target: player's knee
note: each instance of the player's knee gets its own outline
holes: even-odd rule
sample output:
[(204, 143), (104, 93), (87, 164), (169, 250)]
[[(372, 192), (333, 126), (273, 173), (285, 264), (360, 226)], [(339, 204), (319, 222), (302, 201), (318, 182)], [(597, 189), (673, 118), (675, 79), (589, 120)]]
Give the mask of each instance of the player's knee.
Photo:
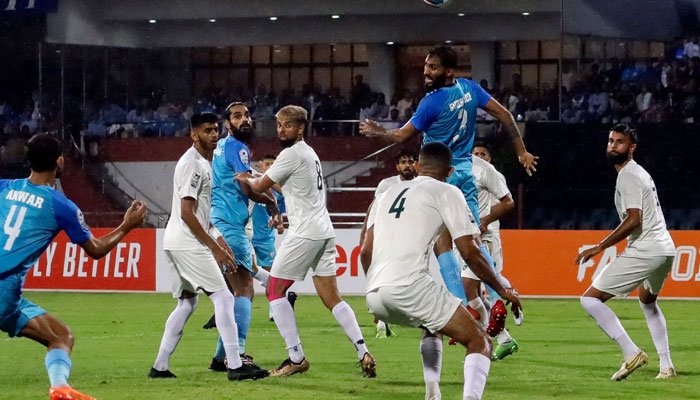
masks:
[(198, 305), (198, 296), (196, 296), (191, 298), (179, 299), (177, 307), (182, 309), (185, 312), (191, 315), (196, 309)]
[(66, 348), (71, 351), (74, 345), (75, 341), (71, 328), (66, 325), (61, 323), (60, 325), (53, 327), (52, 331), (53, 335), (49, 339), (49, 348), (55, 347), (60, 348)]
[(485, 331), (479, 330), (477, 334), (471, 337), (466, 346), (471, 353), (479, 353), (489, 357), (491, 356), (493, 350), (492, 346), (492, 342), (490, 338)]

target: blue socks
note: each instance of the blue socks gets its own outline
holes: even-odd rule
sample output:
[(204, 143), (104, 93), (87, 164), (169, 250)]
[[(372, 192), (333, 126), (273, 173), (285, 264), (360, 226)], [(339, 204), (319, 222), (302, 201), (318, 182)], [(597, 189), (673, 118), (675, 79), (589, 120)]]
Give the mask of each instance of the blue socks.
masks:
[(51, 387), (59, 388), (68, 386), (68, 378), (70, 374), (72, 363), (68, 354), (65, 350), (59, 349), (53, 349), (46, 354), (45, 361), (45, 365), (50, 379)]
[(245, 345), (251, 319), (252, 305), (251, 300), (246, 297), (236, 297), (234, 307), (235, 322), (236, 322), (238, 329), (238, 344), (240, 354), (245, 353)]
[[(495, 265), (485, 245), (481, 244), (479, 248), (483, 255), (487, 260), (491, 268), (495, 275), (498, 275), (495, 269)], [(494, 303), (498, 300), (502, 300), (501, 296), (493, 289), (488, 285), (484, 284), (484, 285), (489, 293), (490, 298), (492, 303)]]
[(449, 251), (442, 254), (437, 257), (441, 274), (445, 284), (449, 292), (460, 299), (465, 306), (465, 308), (468, 303), (461, 278), (461, 270), (455, 255), (453, 252)]

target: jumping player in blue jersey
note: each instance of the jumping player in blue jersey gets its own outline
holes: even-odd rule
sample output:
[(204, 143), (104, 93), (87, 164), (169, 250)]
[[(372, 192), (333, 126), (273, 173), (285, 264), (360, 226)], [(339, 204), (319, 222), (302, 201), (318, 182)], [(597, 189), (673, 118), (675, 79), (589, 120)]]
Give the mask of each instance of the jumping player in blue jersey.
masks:
[(64, 164), (60, 142), (54, 137), (44, 134), (36, 134), (27, 143), (27, 156), (31, 169), (31, 175), (28, 179), (0, 180), (0, 218), (5, 229), (0, 235), (0, 329), (11, 337), (23, 336), (45, 345), (48, 350), (45, 362), (51, 384), (49, 395), (50, 400), (88, 400), (93, 398), (71, 388), (68, 383), (71, 367), (70, 355), (74, 342), (70, 327), (21, 295), (27, 273), (61, 230), (65, 231), (72, 243), (79, 244), (90, 257), (98, 259), (110, 252), (129, 232), (143, 223), (147, 209), (145, 203), (134, 201), (124, 215), (123, 223), (116, 229), (100, 238), (94, 238), (84, 220), (83, 215), (76, 205), (62, 194), (54, 189), (55, 180), (59, 176)]
[[(212, 165), (213, 177), (211, 222), (220, 231), (233, 253), (238, 267), (231, 274), (226, 274), (230, 287), (235, 296), (235, 318), (238, 328), (239, 350), (243, 361), (249, 364), (253, 364), (251, 357), (245, 353), (245, 344), (250, 323), (254, 289), (251, 277), (253, 266), (251, 243), (245, 232), (249, 217), (248, 203), (249, 199), (257, 203), (263, 203), (271, 214), (275, 215), (279, 213), (276, 200), (271, 194), (254, 192), (244, 183), (234, 181), (234, 173), (250, 172), (250, 152), (247, 145), (253, 134), (252, 121), (249, 110), (243, 103), (233, 102), (224, 111), (225, 125), (229, 134), (218, 141), (213, 157)], [(215, 371), (226, 371), (224, 346), (219, 337), (216, 353), (209, 367)]]
[[(424, 133), (423, 144), (436, 141), (446, 144), (452, 151), (454, 172), (447, 178), (447, 182), (456, 186), (463, 192), (471, 212), (477, 222), (479, 221), (477, 190), (472, 172), (471, 150), (476, 132), (476, 108), (482, 108), (502, 123), (513, 143), (520, 163), (529, 176), (535, 171), (538, 158), (527, 151), (514, 119), (510, 112), (494, 99), (474, 81), (453, 76), (457, 65), (457, 57), (453, 49), (447, 46), (432, 48), (427, 55), (424, 69), (425, 87), (429, 92), (421, 101), (413, 117), (401, 128), (388, 130), (374, 121), (367, 120), (360, 123), (360, 131), (363, 135), (385, 137), (395, 142), (404, 142), (420, 132)], [(435, 252), (445, 284), (452, 293), (468, 304), (459, 274), (460, 267), (452, 250), (452, 242), (449, 233), (445, 231), (435, 245)], [(490, 295), (495, 302), (489, 325), (489, 332), (493, 337), (502, 330), (505, 324), (506, 310), (497, 293), (490, 288)], [(492, 267), (493, 262), (476, 234), (475, 239)]]

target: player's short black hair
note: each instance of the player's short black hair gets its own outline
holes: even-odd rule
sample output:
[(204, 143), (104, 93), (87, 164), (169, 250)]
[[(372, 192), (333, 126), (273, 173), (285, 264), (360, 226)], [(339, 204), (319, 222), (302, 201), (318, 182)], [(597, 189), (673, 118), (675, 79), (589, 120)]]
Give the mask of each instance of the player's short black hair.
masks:
[(414, 160), (416, 160), (417, 159), (416, 154), (414, 150), (410, 148), (404, 147), (399, 152), (396, 156), (395, 159), (395, 163), (398, 165), (402, 157), (409, 157)]
[(193, 114), (190, 119), (191, 130), (197, 128), (201, 126), (205, 123), (218, 123), (218, 118), (215, 114), (211, 113), (202, 113), (200, 114)]
[(275, 156), (271, 154), (267, 154), (265, 155), (260, 159), (262, 160), (269, 159), (276, 160), (276, 156)]
[(484, 141), (475, 141), (472, 148), (479, 147), (483, 147), (487, 149), (487, 151), (491, 152), (491, 149), (489, 145)]
[(237, 101), (233, 101), (225, 108), (223, 114), (224, 120), (229, 121), (230, 119), (231, 113), (230, 109), (234, 106), (241, 105), (247, 108), (247, 105), (243, 102)]
[(54, 170), (57, 166), (56, 161), (62, 154), (62, 147), (60, 141), (55, 137), (44, 133), (40, 133), (32, 136), (27, 143), (27, 157), (31, 170), (37, 172), (45, 172)]
[(456, 53), (452, 47), (443, 45), (441, 46), (437, 46), (430, 49), (428, 53), (428, 57), (435, 57), (439, 58), (443, 67), (447, 68), (451, 68), (455, 69), (457, 66), (457, 57)]
[(440, 142), (429, 142), (421, 148), (419, 156), (419, 161), (421, 165), (427, 165), (429, 164), (448, 171), (452, 163), (452, 153), (448, 146)]
[(630, 125), (626, 123), (618, 123), (612, 127), (611, 131), (623, 134), (630, 137), (631, 143), (636, 144), (638, 141), (638, 137), (636, 129)]

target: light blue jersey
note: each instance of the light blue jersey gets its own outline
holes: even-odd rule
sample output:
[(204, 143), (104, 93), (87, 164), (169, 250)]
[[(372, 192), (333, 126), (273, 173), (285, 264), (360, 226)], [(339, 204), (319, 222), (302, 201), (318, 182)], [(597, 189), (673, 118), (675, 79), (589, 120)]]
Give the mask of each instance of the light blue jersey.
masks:
[(222, 234), (234, 253), (235, 258), (238, 264), (250, 270), (252, 269), (252, 263), (250, 242), (245, 233), (245, 227), (248, 222), (249, 216), (248, 204), (249, 200), (242, 192), (239, 182), (234, 180), (234, 174), (251, 171), (249, 157), (250, 153), (248, 147), (231, 135), (219, 140), (213, 156), (212, 167), (213, 179), (212, 196), (211, 221)]
[[(255, 203), (251, 215), (253, 227), (253, 237), (251, 241), (254, 248), (258, 266), (271, 267), (273, 261), (276, 255), (275, 244), (275, 234), (276, 228), (268, 226), (270, 217), (267, 212), (265, 204)], [(280, 213), (285, 213), (283, 196), (273, 190), (274, 195), (276, 196)]]
[(472, 160), (471, 152), (476, 132), (476, 119), (478, 107), (484, 108), (492, 97), (476, 82), (462, 78), (457, 78), (454, 85), (440, 88), (427, 94), (421, 101), (410, 122), (417, 130), (424, 132), (423, 144), (431, 142), (441, 142), (448, 146), (453, 154), (452, 166), (456, 169), (446, 182), (460, 188), (476, 221), (479, 222), (478, 201), (478, 194), (472, 170)]
[(61, 193), (48, 186), (32, 184), (27, 178), (17, 180), (0, 180), (0, 220), (3, 224), (4, 230), (0, 237), (0, 277), (15, 273), (26, 273), (38, 259), (41, 254), (61, 230), (65, 230), (73, 243), (82, 243), (90, 239), (91, 234), (78, 207)]
[(423, 144), (436, 141), (444, 143), (453, 151), (453, 166), (457, 167), (464, 162), (471, 162), (471, 152), (476, 131), (477, 108), (486, 106), (491, 97), (478, 83), (464, 78), (457, 78), (454, 85), (447, 87), (443, 87), (427, 94), (421, 101), (410, 122), (419, 131), (424, 132)]
[(0, 236), (0, 329), (12, 337), (18, 335), (31, 319), (45, 313), (45, 310), (21, 296), (26, 274), (60, 231), (64, 230), (73, 243), (84, 243), (90, 239), (91, 234), (78, 207), (61, 193), (48, 186), (32, 184), (27, 178), (17, 180), (0, 180), (0, 222), (4, 228)]

